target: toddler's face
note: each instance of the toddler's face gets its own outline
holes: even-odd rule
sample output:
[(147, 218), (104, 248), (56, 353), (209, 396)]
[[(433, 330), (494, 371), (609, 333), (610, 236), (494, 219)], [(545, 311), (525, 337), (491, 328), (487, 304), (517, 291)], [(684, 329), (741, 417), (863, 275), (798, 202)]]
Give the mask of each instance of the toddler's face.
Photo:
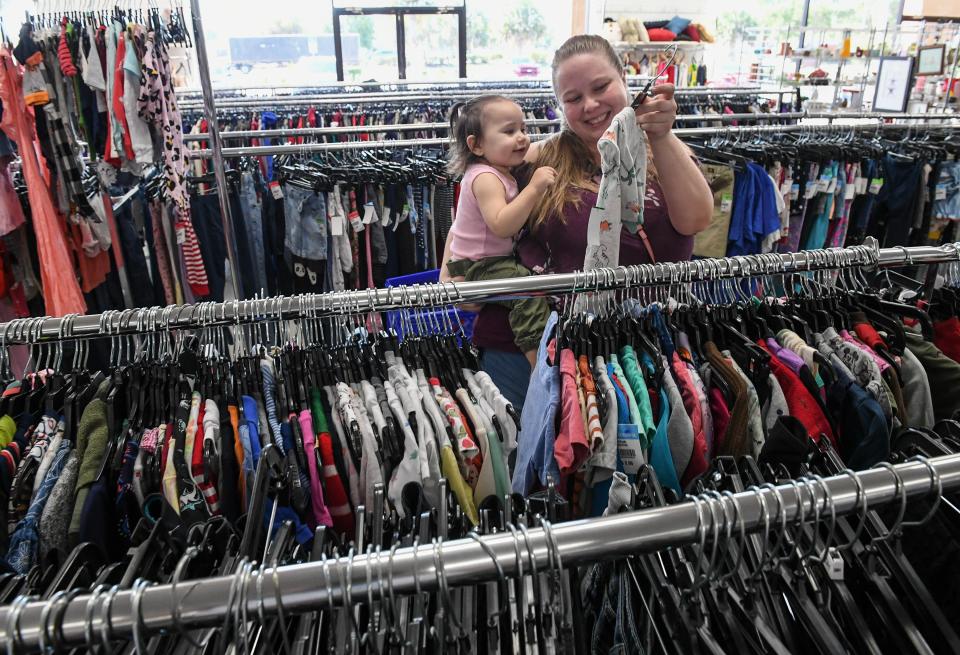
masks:
[(530, 139), (526, 132), (523, 110), (515, 103), (510, 101), (499, 101), (488, 104), (484, 109), (482, 138), (474, 149), (474, 153), (484, 157), (491, 165), (510, 168), (520, 165), (530, 145)]

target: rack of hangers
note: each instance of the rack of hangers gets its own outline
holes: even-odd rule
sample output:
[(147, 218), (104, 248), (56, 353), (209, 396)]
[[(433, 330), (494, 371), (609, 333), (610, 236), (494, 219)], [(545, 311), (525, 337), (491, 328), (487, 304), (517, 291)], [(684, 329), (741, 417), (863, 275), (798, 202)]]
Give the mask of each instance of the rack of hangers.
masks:
[[(334, 105), (347, 103), (356, 104), (366, 104), (380, 102), (411, 102), (441, 99), (446, 100), (466, 99), (478, 94), (476, 90), (447, 90), (427, 93), (421, 91), (372, 93), (368, 94), (309, 95), (275, 95), (269, 96), (216, 98), (217, 105), (222, 108), (261, 107), (267, 104), (271, 106)], [(709, 87), (691, 87), (677, 89), (677, 98), (705, 96), (753, 97), (763, 95), (780, 96), (783, 92), (779, 90), (768, 90), (752, 87), (737, 88)], [(550, 89), (533, 89), (518, 91), (508, 88), (484, 88), (482, 93), (499, 93), (508, 95), (512, 98), (520, 100), (531, 98), (554, 98), (554, 92)], [(199, 108), (200, 103), (196, 100), (186, 100), (180, 105), (183, 111)], [(641, 91), (642, 84), (629, 88), (631, 92)]]
[(40, 651), (51, 644), (92, 646), (99, 640), (133, 636), (139, 652), (143, 652), (145, 635), (167, 630), (182, 634), (188, 629), (222, 625), (234, 616), (239, 626), (258, 616), (261, 623), (277, 615), (340, 607), (350, 612), (355, 603), (393, 602), (394, 595), (438, 591), (446, 597), (452, 587), (511, 578), (533, 570), (562, 576), (565, 569), (699, 542), (702, 555), (713, 535), (714, 549), (724, 534), (741, 538), (764, 529), (768, 535), (777, 525), (818, 523), (829, 515), (837, 518), (894, 503), (906, 509), (911, 499), (937, 497), (960, 488), (960, 455), (949, 455), (858, 472), (758, 488), (724, 496), (704, 494), (694, 497), (691, 502), (554, 525), (544, 519), (541, 526), (452, 540), (434, 539), (434, 543), (362, 554), (351, 552), (346, 556), (285, 566), (240, 566), (235, 574), (163, 584), (137, 583), (133, 588), (89, 595), (61, 594), (45, 602), (24, 598), (0, 610), (0, 631), (6, 644), (17, 652)]
[[(859, 123), (822, 125), (804, 124), (732, 127), (686, 128), (677, 128), (672, 132), (682, 139), (697, 138), (719, 135), (748, 137), (763, 134), (775, 134), (797, 132), (817, 134), (871, 133), (934, 130), (956, 130), (953, 119), (927, 116), (917, 122), (899, 123), (884, 123), (881, 118)], [(377, 141), (354, 141), (327, 143), (282, 144), (263, 146), (230, 147), (221, 149), (223, 158), (288, 154), (303, 155), (320, 152), (343, 150), (392, 148), (444, 147), (450, 143), (447, 138), (428, 138), (424, 139), (404, 139)], [(188, 150), (187, 157), (193, 159), (214, 159), (211, 149)], [(531, 134), (533, 140), (546, 138), (547, 134)], [(700, 117), (704, 121), (712, 121), (713, 117)], [(372, 126), (368, 131), (381, 131)]]
[[(706, 116), (701, 114), (677, 114), (675, 121), (679, 123), (718, 122), (725, 123), (755, 121), (765, 122), (815, 120), (858, 120), (867, 119), (932, 121), (937, 119), (936, 115), (926, 114), (863, 112), (840, 113), (834, 112), (801, 112), (763, 113), (759, 112), (724, 114)], [(223, 140), (259, 139), (282, 137), (321, 137), (376, 133), (433, 131), (449, 129), (449, 123), (415, 123), (307, 128), (283, 128), (252, 130), (230, 130), (220, 133)], [(555, 128), (561, 125), (560, 119), (529, 119), (524, 122), (528, 128)], [(206, 141), (209, 137), (206, 132), (184, 135), (184, 142)], [(944, 115), (942, 120), (952, 120), (952, 115)]]
[(231, 325), (278, 319), (335, 315), (348, 311), (357, 313), (375, 312), (414, 307), (474, 303), (492, 299), (570, 293), (576, 291), (596, 291), (749, 277), (756, 275), (777, 275), (849, 268), (889, 267), (944, 263), (960, 261), (960, 243), (937, 246), (878, 248), (874, 240), (868, 239), (863, 245), (783, 254), (773, 253), (726, 258), (642, 265), (564, 274), (551, 274), (491, 281), (443, 283), (235, 301), (134, 309), (81, 316), (26, 318), (0, 324), (0, 347), (12, 344), (35, 344), (44, 341), (166, 331), (204, 326)]

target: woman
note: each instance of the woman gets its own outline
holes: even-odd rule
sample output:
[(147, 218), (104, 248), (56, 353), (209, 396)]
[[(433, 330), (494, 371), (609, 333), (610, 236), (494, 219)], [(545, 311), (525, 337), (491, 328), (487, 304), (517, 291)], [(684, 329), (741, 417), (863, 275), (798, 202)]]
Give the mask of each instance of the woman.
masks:
[[(525, 159), (535, 167), (550, 166), (558, 171), (555, 184), (531, 215), (531, 232), (517, 244), (521, 263), (535, 272), (568, 273), (582, 268), (586, 248), (588, 219), (598, 191), (600, 155), (596, 144), (615, 115), (631, 102), (620, 58), (605, 39), (588, 34), (569, 38), (555, 53), (552, 68), (554, 90), (563, 114), (564, 126), (560, 133), (532, 146)], [(643, 227), (650, 249), (643, 243), (642, 235), (621, 231), (620, 265), (651, 263), (649, 249), (657, 261), (679, 261), (691, 258), (694, 235), (707, 227), (713, 212), (713, 195), (690, 152), (672, 132), (677, 107), (672, 84), (654, 86), (651, 94), (636, 111), (638, 124), (647, 137), (649, 161)], [(530, 364), (514, 345), (505, 307), (484, 305), (474, 325), (474, 342), (482, 351), (482, 366), (517, 409), (522, 408), (530, 373)], [(445, 268), (441, 270), (441, 280), (451, 279)], [(445, 251), (443, 262), (450, 258)]]

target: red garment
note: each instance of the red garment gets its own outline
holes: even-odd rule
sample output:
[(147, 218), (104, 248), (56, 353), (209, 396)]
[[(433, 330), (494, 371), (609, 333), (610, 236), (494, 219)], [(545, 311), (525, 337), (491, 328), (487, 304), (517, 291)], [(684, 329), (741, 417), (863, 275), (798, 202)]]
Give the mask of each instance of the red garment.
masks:
[(714, 387), (709, 390), (708, 395), (711, 414), (713, 419), (715, 440), (714, 447), (714, 452), (720, 452), (723, 446), (725, 437), (730, 423), (732, 414), (730, 409), (727, 405), (722, 392), (718, 388)]
[(700, 42), (702, 39), (700, 32), (696, 25), (691, 23), (691, 24), (687, 26), (683, 33), (691, 38), (695, 42)]
[(949, 357), (955, 361), (960, 362), (960, 320), (956, 317), (951, 317), (945, 320), (934, 323), (934, 344)]
[(579, 401), (579, 394), (576, 378), (577, 368), (576, 359), (571, 349), (563, 349), (560, 354), (561, 400), (560, 411), (560, 427), (556, 437), (554, 453), (561, 475), (568, 475), (576, 472), (584, 461), (589, 458), (591, 451), (586, 434), (584, 420)]
[(123, 146), (125, 156), (128, 160), (135, 161), (136, 157), (132, 147), (132, 143), (129, 132), (129, 127), (126, 117), (126, 110), (123, 103), (124, 87), (125, 82), (124, 65), (126, 39), (122, 33), (117, 40), (116, 57), (112, 71), (114, 76), (112, 105), (114, 116), (121, 126)]
[[(770, 369), (780, 385), (786, 399), (790, 415), (798, 419), (806, 429), (808, 434), (814, 441), (818, 442), (824, 433), (830, 440), (834, 448), (839, 449), (839, 445), (831, 426), (820, 406), (800, 379), (790, 368), (771, 353), (770, 362)], [(757, 341), (758, 345), (767, 352), (771, 352), (767, 344), (762, 341)]]
[(65, 263), (72, 261), (63, 228), (63, 220), (55, 208), (51, 194), (42, 171), (47, 168), (39, 151), (33, 115), (26, 107), (22, 91), (22, 74), (8, 50), (0, 48), (0, 100), (4, 106), (0, 128), (16, 143), (22, 159), (22, 172), (25, 179), (37, 245), (37, 260), (39, 264), (46, 310), (51, 316), (61, 316), (68, 313), (85, 313), (87, 308), (72, 267)]
[(887, 350), (888, 348), (886, 343), (873, 326), (867, 323), (858, 323), (853, 326), (856, 334), (861, 341), (875, 351), (882, 349)]
[(84, 239), (81, 226), (74, 223), (69, 223), (69, 240), (75, 255), (81, 283), (81, 290), (85, 293), (89, 293), (105, 281), (111, 269), (109, 254), (103, 250), (93, 257), (89, 257), (84, 250), (83, 245)]
[(68, 20), (65, 16), (61, 23), (60, 39), (58, 46), (58, 57), (61, 69), (64, 75), (70, 77), (76, 76), (78, 71), (73, 63), (67, 40), (66, 27)]
[(323, 466), (323, 475), (325, 487), (325, 499), (335, 530), (342, 535), (354, 535), (355, 525), (354, 514), (351, 508), (346, 490), (336, 468), (333, 451), (332, 438), (328, 432), (323, 432), (317, 435), (318, 448)]
[(708, 470), (709, 464), (703, 414), (692, 378), (689, 371), (677, 352), (673, 352), (671, 365), (676, 383), (680, 392), (685, 409), (691, 420), (694, 438), (693, 449), (690, 460), (685, 471), (680, 476), (681, 486), (686, 487), (688, 483)]

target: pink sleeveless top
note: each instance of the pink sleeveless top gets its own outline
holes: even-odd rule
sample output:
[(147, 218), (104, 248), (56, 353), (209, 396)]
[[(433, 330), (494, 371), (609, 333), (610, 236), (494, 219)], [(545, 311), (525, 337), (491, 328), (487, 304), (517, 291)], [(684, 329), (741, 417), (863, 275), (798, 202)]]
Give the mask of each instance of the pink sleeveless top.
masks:
[(450, 252), (452, 260), (467, 260), (476, 261), (489, 257), (511, 255), (513, 251), (513, 238), (499, 238), (491, 232), (485, 223), (472, 188), (473, 181), (480, 173), (492, 173), (500, 179), (506, 192), (505, 200), (508, 204), (518, 195), (518, 189), (516, 180), (492, 167), (484, 164), (474, 164), (467, 169), (461, 181), (461, 188), (454, 221), (451, 230)]

